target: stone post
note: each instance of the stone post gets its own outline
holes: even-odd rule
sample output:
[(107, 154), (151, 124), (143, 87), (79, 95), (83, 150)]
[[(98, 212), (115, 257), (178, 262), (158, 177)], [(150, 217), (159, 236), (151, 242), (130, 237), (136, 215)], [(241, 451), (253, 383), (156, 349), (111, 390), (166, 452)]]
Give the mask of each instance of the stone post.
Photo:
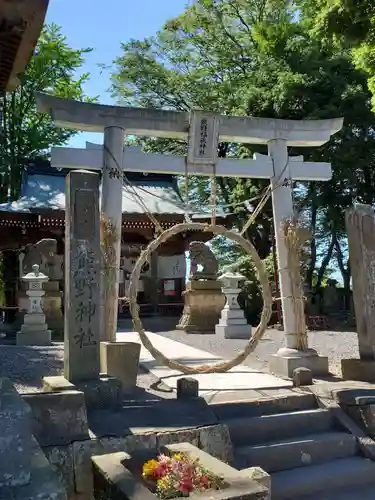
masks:
[(51, 342), (51, 331), (47, 328), (46, 319), (42, 307), (42, 302), (45, 292), (43, 289), (43, 284), (48, 281), (48, 277), (39, 271), (39, 265), (36, 264), (32, 266), (33, 271), (27, 274), (20, 279), (27, 284), (26, 296), (27, 295), (29, 299), (28, 311), (24, 317), (24, 322), (21, 327), (21, 331), (17, 333), (17, 337), (16, 339), (17, 345), (49, 345)]
[(358, 340), (360, 359), (342, 359), (342, 374), (344, 379), (360, 380), (375, 383), (375, 213), (371, 206), (363, 205), (358, 205), (353, 209), (346, 212), (346, 225), (349, 247), (349, 253), (352, 276), (353, 296), (356, 319)]
[[(122, 168), (125, 133), (124, 129), (120, 127), (113, 126), (104, 128), (104, 140), (101, 205), (102, 216), (104, 220), (111, 223), (115, 233), (114, 236), (115, 242), (111, 249), (113, 253), (112, 265), (116, 267), (116, 279), (112, 280), (112, 276), (107, 279), (105, 287), (102, 287), (102, 294), (106, 291), (110, 301), (114, 303), (116, 307), (111, 307), (110, 311), (106, 311), (107, 300), (102, 295), (101, 302), (103, 307), (101, 340), (112, 342), (116, 341), (118, 309), (118, 292), (121, 249), (122, 211), (123, 177), (123, 172)], [(106, 280), (104, 273), (102, 279)]]
[(100, 229), (99, 202), (99, 174), (81, 170), (69, 172), (66, 178), (65, 253), (65, 292), (64, 296), (65, 306), (64, 371), (64, 376), (43, 377), (44, 390), (48, 392), (70, 391), (76, 388), (84, 393), (87, 408), (102, 408), (119, 405), (122, 387), (121, 381), (116, 378), (100, 373), (100, 290), (101, 268)]
[(285, 340), (285, 347), (279, 349), (276, 355), (272, 355), (270, 361), (270, 371), (281, 376), (292, 377), (294, 370), (301, 367), (308, 368), (316, 375), (329, 375), (328, 357), (322, 357), (313, 349), (308, 349), (304, 351), (298, 349), (297, 319), (293, 304), (291, 280), (288, 268), (288, 249), (285, 243), (282, 228), (282, 221), (294, 218), (294, 212), (292, 190), (292, 183), (287, 146), (287, 141), (283, 139), (278, 139), (269, 141), (268, 150), (273, 162), (274, 175), (271, 180), (273, 213), (277, 253), (279, 278)]
[(64, 296), (65, 310), (64, 374), (66, 379), (72, 383), (98, 378), (100, 370), (99, 344), (100, 340), (100, 269), (101, 263), (99, 213), (99, 174), (85, 171), (72, 171), (67, 175), (65, 231), (65, 292)]
[(240, 286), (240, 282), (245, 280), (245, 277), (238, 273), (224, 273), (219, 279), (222, 283), (222, 290), (226, 298), (226, 303), (221, 313), (219, 324), (215, 326), (215, 333), (227, 339), (249, 339), (251, 335), (251, 326), (247, 324), (247, 321), (241, 308), (238, 303), (238, 296), (241, 290)]

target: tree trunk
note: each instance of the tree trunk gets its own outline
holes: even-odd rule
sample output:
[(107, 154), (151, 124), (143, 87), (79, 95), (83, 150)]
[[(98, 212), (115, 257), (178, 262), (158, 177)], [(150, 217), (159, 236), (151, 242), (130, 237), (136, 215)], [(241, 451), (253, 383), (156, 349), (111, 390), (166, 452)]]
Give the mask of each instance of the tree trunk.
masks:
[(322, 261), (321, 266), (318, 272), (317, 283), (316, 288), (320, 288), (326, 269), (329, 264), (331, 260), (334, 248), (334, 244), (333, 237), (329, 246), (326, 254)]

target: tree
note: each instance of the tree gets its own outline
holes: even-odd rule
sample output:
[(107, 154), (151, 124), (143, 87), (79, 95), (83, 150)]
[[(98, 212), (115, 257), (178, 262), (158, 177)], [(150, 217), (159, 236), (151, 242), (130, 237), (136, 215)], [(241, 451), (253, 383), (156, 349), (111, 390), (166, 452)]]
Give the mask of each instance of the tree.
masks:
[(1, 175), (0, 194), (0, 202), (18, 198), (22, 172), (30, 160), (47, 158), (50, 146), (62, 146), (77, 132), (55, 127), (48, 115), (37, 113), (35, 97), (35, 92), (42, 92), (69, 99), (93, 101), (84, 94), (83, 87), (89, 76), (86, 72), (79, 77), (74, 74), (81, 68), (84, 61), (84, 56), (92, 50), (90, 48), (75, 50), (68, 46), (59, 26), (52, 24), (44, 27), (37, 44), (35, 52), (25, 72), (20, 78), (20, 85), (16, 90), (4, 96), (2, 104), (2, 122), (0, 128), (0, 171)]
[[(175, 19), (170, 20), (156, 36), (142, 41), (134, 40), (122, 46), (122, 54), (115, 62), (116, 70), (113, 75), (113, 94), (118, 101), (124, 104), (187, 111), (196, 107), (225, 114), (244, 114), (242, 98), (256, 64), (251, 62), (254, 41), (249, 36), (249, 29), (259, 20), (267, 20), (271, 23), (281, 22), (284, 15), (284, 10), (273, 8), (277, 5), (288, 5), (287, 1), (261, 2), (254, 0), (219, 2), (212, 0), (200, 0)], [(233, 205), (239, 228), (248, 216), (247, 210), (242, 206), (235, 206), (238, 201), (243, 202), (246, 196), (250, 198), (256, 197), (266, 184), (264, 181), (252, 182), (228, 178), (218, 180), (220, 201), (226, 205)], [(269, 203), (266, 210), (259, 218), (258, 225), (249, 228), (248, 235), (264, 258), (270, 250), (270, 224), (271, 208)], [(249, 157), (255, 149), (222, 143), (219, 147), (219, 156)], [(186, 152), (186, 144), (169, 141), (152, 141), (152, 150), (168, 152)], [(199, 189), (201, 195), (200, 202), (207, 202), (207, 184), (193, 177), (192, 184)]]
[[(369, 89), (375, 94), (375, 3), (371, 0), (300, 0), (300, 5), (303, 13), (314, 34), (319, 37), (328, 38), (345, 48), (349, 48), (351, 52), (356, 67), (367, 72)], [(373, 96), (373, 106), (375, 109), (375, 96)]]
[[(181, 110), (185, 111), (197, 107), (226, 114), (289, 119), (321, 119), (345, 116), (344, 129), (324, 146), (312, 149), (291, 149), (290, 154), (303, 154), (306, 160), (332, 162), (333, 177), (331, 182), (295, 184), (296, 204), (311, 228), (310, 261), (306, 272), (308, 284), (321, 284), (332, 258), (340, 259), (345, 273), (350, 273), (345, 263), (344, 232), (344, 211), (356, 199), (363, 202), (375, 201), (374, 138), (372, 132), (374, 124), (366, 73), (353, 67), (350, 51), (327, 40), (320, 40), (311, 35), (307, 14), (299, 19), (289, 1), (265, 0), (198, 0), (178, 18), (169, 21), (154, 37), (122, 45), (122, 54), (115, 62), (112, 89), (115, 97), (123, 104)], [(258, 197), (269, 182), (229, 178), (218, 180), (220, 203), (231, 205), (230, 210), (236, 214), (235, 223), (240, 228), (249, 215), (244, 201)], [(272, 227), (270, 202), (247, 234), (264, 258), (269, 254)], [(256, 151), (265, 153), (266, 149), (261, 146), (229, 144), (219, 145), (219, 156), (249, 157)], [(159, 151), (186, 151), (186, 144), (174, 141), (147, 141), (140, 139), (141, 143)], [(207, 200), (207, 184), (193, 180), (194, 195)], [(227, 256), (235, 258), (227, 246)]]

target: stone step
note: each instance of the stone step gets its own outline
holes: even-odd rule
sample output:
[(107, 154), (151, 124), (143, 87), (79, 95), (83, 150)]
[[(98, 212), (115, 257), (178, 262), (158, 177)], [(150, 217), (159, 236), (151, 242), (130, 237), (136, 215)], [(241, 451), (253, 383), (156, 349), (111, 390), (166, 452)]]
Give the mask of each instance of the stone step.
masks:
[(309, 466), (313, 464), (325, 463), (337, 459), (355, 455), (358, 451), (355, 436), (342, 432), (324, 432), (326, 433), (313, 434), (302, 437), (296, 437), (278, 441), (252, 446), (245, 446), (239, 447), (234, 449), (235, 459), (235, 467), (241, 469), (256, 466), (260, 467), (269, 473), (279, 471)]
[(365, 485), (360, 484), (351, 487), (337, 488), (330, 490), (322, 492), (317, 492), (310, 495), (304, 495), (297, 500), (301, 500), (366, 500), (375, 500), (375, 480), (373, 484)]
[(279, 413), (271, 415), (264, 415), (259, 417), (247, 418), (236, 418), (222, 421), (228, 426), (233, 444), (253, 444), (257, 444), (307, 434), (317, 434), (328, 430), (334, 427), (333, 420), (330, 414), (327, 410), (319, 409), (314, 409), (288, 413)]
[(276, 394), (269, 397), (260, 398), (253, 401), (249, 401), (230, 403), (224, 403), (210, 404), (210, 408), (219, 420), (227, 420), (237, 418), (247, 418), (258, 417), (264, 415), (268, 415), (315, 409), (318, 407), (314, 395), (310, 393), (300, 393), (289, 391), (288, 394), (277, 396)]
[[(295, 469), (273, 473), (271, 477), (271, 482), (272, 500), (303, 500), (306, 496), (310, 500), (323, 500), (323, 494), (333, 493), (335, 489), (339, 488), (343, 490), (349, 487), (355, 490), (355, 486), (362, 487), (370, 485), (375, 479), (375, 462), (362, 457), (356, 456), (342, 459), (338, 459), (331, 462), (307, 467), (299, 467)], [(352, 500), (363, 500), (360, 494), (352, 497)], [(335, 496), (331, 500), (342, 500), (341, 496)]]

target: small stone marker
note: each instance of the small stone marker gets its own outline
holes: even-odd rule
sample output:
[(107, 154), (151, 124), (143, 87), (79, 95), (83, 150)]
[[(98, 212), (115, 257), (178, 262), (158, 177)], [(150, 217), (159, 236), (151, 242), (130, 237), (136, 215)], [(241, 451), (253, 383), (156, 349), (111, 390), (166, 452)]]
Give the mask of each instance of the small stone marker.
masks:
[(177, 399), (188, 399), (197, 398), (199, 395), (199, 383), (196, 379), (189, 377), (184, 377), (177, 380)]
[(313, 374), (311, 370), (307, 368), (301, 367), (300, 368), (296, 368), (293, 372), (293, 383), (294, 387), (313, 385)]
[(141, 347), (141, 344), (133, 342), (100, 342), (100, 349), (101, 373), (109, 375), (118, 378), (122, 384), (122, 389), (124, 392), (128, 392), (136, 388)]
[(65, 274), (65, 319), (64, 374), (66, 379), (73, 383), (98, 378), (100, 370), (100, 356), (99, 352), (100, 332), (100, 264), (101, 260), (100, 245), (99, 186), (99, 174), (85, 171), (72, 171), (66, 177), (66, 203)]

